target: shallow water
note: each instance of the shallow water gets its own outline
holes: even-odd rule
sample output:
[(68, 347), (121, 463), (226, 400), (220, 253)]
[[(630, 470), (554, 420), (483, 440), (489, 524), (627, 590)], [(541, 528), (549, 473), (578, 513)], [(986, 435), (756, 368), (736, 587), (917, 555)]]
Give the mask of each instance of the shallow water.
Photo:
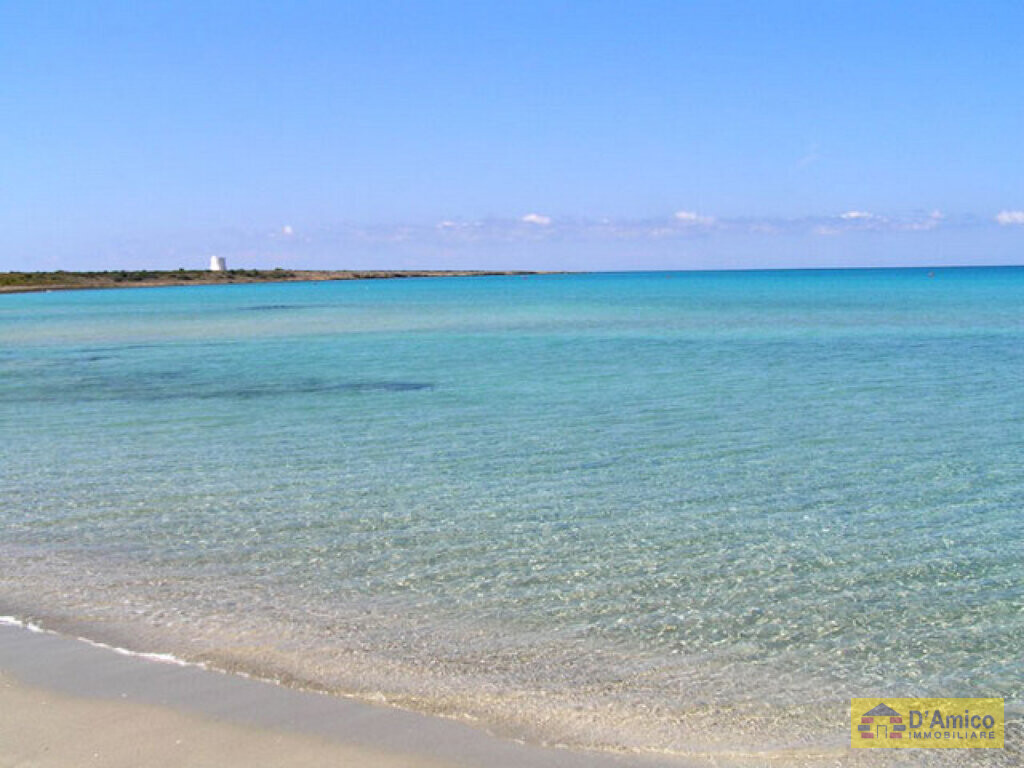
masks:
[[(764, 750), (838, 759), (847, 740), (848, 697), (882, 695), (1005, 696), (1015, 718), (1021, 713), (1024, 627), (1024, 269), (965, 269), (579, 275), (224, 286), (0, 296), (1, 551), (5, 555), (0, 600), (238, 668), (480, 721), (503, 732), (564, 744), (736, 757)], [(928, 759), (968, 764), (976, 750)]]

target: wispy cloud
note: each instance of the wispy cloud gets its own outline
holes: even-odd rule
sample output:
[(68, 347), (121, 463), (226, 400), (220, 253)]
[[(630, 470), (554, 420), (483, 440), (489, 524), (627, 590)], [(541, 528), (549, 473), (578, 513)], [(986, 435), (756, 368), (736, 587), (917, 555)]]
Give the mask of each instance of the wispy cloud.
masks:
[(674, 215), (674, 219), (678, 222), (688, 225), (693, 225), (708, 226), (715, 223), (715, 218), (713, 217), (700, 214), (694, 211), (686, 210), (679, 210)]
[(319, 248), (330, 250), (350, 246), (389, 246), (397, 244), (428, 248), (453, 249), (474, 246), (583, 242), (592, 243), (660, 243), (723, 237), (775, 238), (786, 237), (853, 237), (867, 233), (914, 235), (934, 231), (974, 228), (1024, 227), (1024, 210), (1005, 210), (994, 216), (949, 215), (937, 210), (901, 214), (881, 213), (852, 209), (828, 215), (793, 217), (718, 217), (705, 212), (684, 209), (667, 214), (645, 218), (552, 216), (534, 212), (514, 217), (478, 219), (447, 218), (431, 224), (366, 225), (355, 223), (341, 223), (296, 231), (288, 224), (241, 237), (238, 247), (258, 251), (265, 249), (284, 255)]
[[(816, 217), (802, 220), (813, 224), (811, 228), (816, 235), (834, 235), (846, 232), (916, 232), (933, 230), (948, 222), (946, 215), (937, 210), (925, 213), (891, 216), (877, 214), (861, 210), (849, 210), (832, 217)], [(791, 229), (798, 229), (800, 220), (793, 220)]]
[(1024, 225), (1024, 210), (1002, 210), (994, 218), (1001, 226)]
[[(517, 219), (445, 220), (433, 226), (432, 231), (447, 241), (523, 241), (580, 239), (599, 240), (651, 240), (680, 239), (718, 235), (742, 235), (775, 236), (812, 234), (829, 236), (867, 232), (883, 233), (924, 232), (945, 228), (986, 226), (986, 220), (970, 216), (951, 217), (937, 210), (903, 214), (883, 214), (855, 209), (824, 216), (786, 217), (719, 217), (691, 210), (680, 210), (669, 216), (645, 218), (555, 218), (539, 214), (528, 214)], [(1024, 224), (1024, 211), (1007, 211), (996, 218), (1000, 224)]]
[[(455, 264), (472, 257), (527, 259), (546, 253), (620, 252), (625, 253), (695, 253), (717, 248), (729, 252), (774, 248), (796, 253), (800, 248), (816, 248), (815, 238), (845, 239), (836, 249), (857, 248), (857, 238), (876, 237), (901, 238), (909, 249), (912, 239), (935, 234), (974, 231), (1002, 232), (1001, 240), (1024, 235), (1024, 210), (1008, 209), (983, 216), (945, 213), (937, 210), (897, 213), (849, 209), (828, 214), (790, 217), (770, 216), (716, 216), (704, 211), (682, 210), (649, 217), (577, 217), (536, 213), (488, 218), (444, 218), (433, 222), (377, 224), (338, 222), (294, 227), (276, 222), (261, 228), (216, 230), (183, 234), (174, 244), (180, 260), (182, 253), (194, 260), (211, 251), (226, 255), (230, 262), (282, 266), (300, 264), (314, 257), (321, 259), (335, 258), (337, 254), (353, 254), (353, 264), (374, 265), (388, 254), (406, 254), (438, 264)], [(142, 253), (144, 245), (128, 243), (124, 248)]]
[(938, 210), (932, 210), (926, 217), (919, 219), (912, 219), (904, 222), (902, 229), (912, 231), (924, 231), (938, 228), (947, 218), (945, 214)]
[(819, 144), (815, 143), (808, 147), (807, 151), (797, 160), (796, 165), (797, 168), (804, 168), (813, 164), (820, 159), (819, 148)]

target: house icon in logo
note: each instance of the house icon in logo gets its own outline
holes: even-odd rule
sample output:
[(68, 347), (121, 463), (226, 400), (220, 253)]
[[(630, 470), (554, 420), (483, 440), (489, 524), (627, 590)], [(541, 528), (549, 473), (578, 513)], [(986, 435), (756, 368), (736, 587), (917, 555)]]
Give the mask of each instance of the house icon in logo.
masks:
[(862, 715), (857, 729), (862, 739), (902, 739), (906, 730), (906, 726), (900, 713), (883, 703), (879, 704)]

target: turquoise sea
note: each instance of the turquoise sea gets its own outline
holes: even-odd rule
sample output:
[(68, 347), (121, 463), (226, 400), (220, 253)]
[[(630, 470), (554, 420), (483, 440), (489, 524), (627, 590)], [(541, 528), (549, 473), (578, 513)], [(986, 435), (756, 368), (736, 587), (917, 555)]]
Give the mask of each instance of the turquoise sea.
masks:
[(850, 696), (999, 696), (1007, 698), (1008, 750), (914, 751), (910, 765), (1019, 765), (1024, 685), (1024, 268), (591, 274), (246, 285), (0, 295), (0, 611), (138, 650), (167, 651), (214, 666), (465, 719), (500, 733), (545, 743), (687, 756), (720, 764), (831, 764), (868, 758), (848, 755)]

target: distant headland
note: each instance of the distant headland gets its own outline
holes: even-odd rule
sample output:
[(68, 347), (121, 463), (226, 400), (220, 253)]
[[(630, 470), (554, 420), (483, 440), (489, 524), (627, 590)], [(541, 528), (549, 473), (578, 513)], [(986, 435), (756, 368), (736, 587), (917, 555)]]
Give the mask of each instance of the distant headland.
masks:
[(521, 275), (542, 274), (538, 272), (522, 271), (451, 270), (293, 270), (282, 269), (264, 270), (235, 269), (218, 271), (212, 270), (190, 270), (181, 269), (165, 271), (139, 270), (76, 272), (59, 271), (49, 272), (0, 272), (0, 293), (11, 293), (65, 290), (172, 286), (233, 284), (271, 282), (323, 281), (465, 276)]

